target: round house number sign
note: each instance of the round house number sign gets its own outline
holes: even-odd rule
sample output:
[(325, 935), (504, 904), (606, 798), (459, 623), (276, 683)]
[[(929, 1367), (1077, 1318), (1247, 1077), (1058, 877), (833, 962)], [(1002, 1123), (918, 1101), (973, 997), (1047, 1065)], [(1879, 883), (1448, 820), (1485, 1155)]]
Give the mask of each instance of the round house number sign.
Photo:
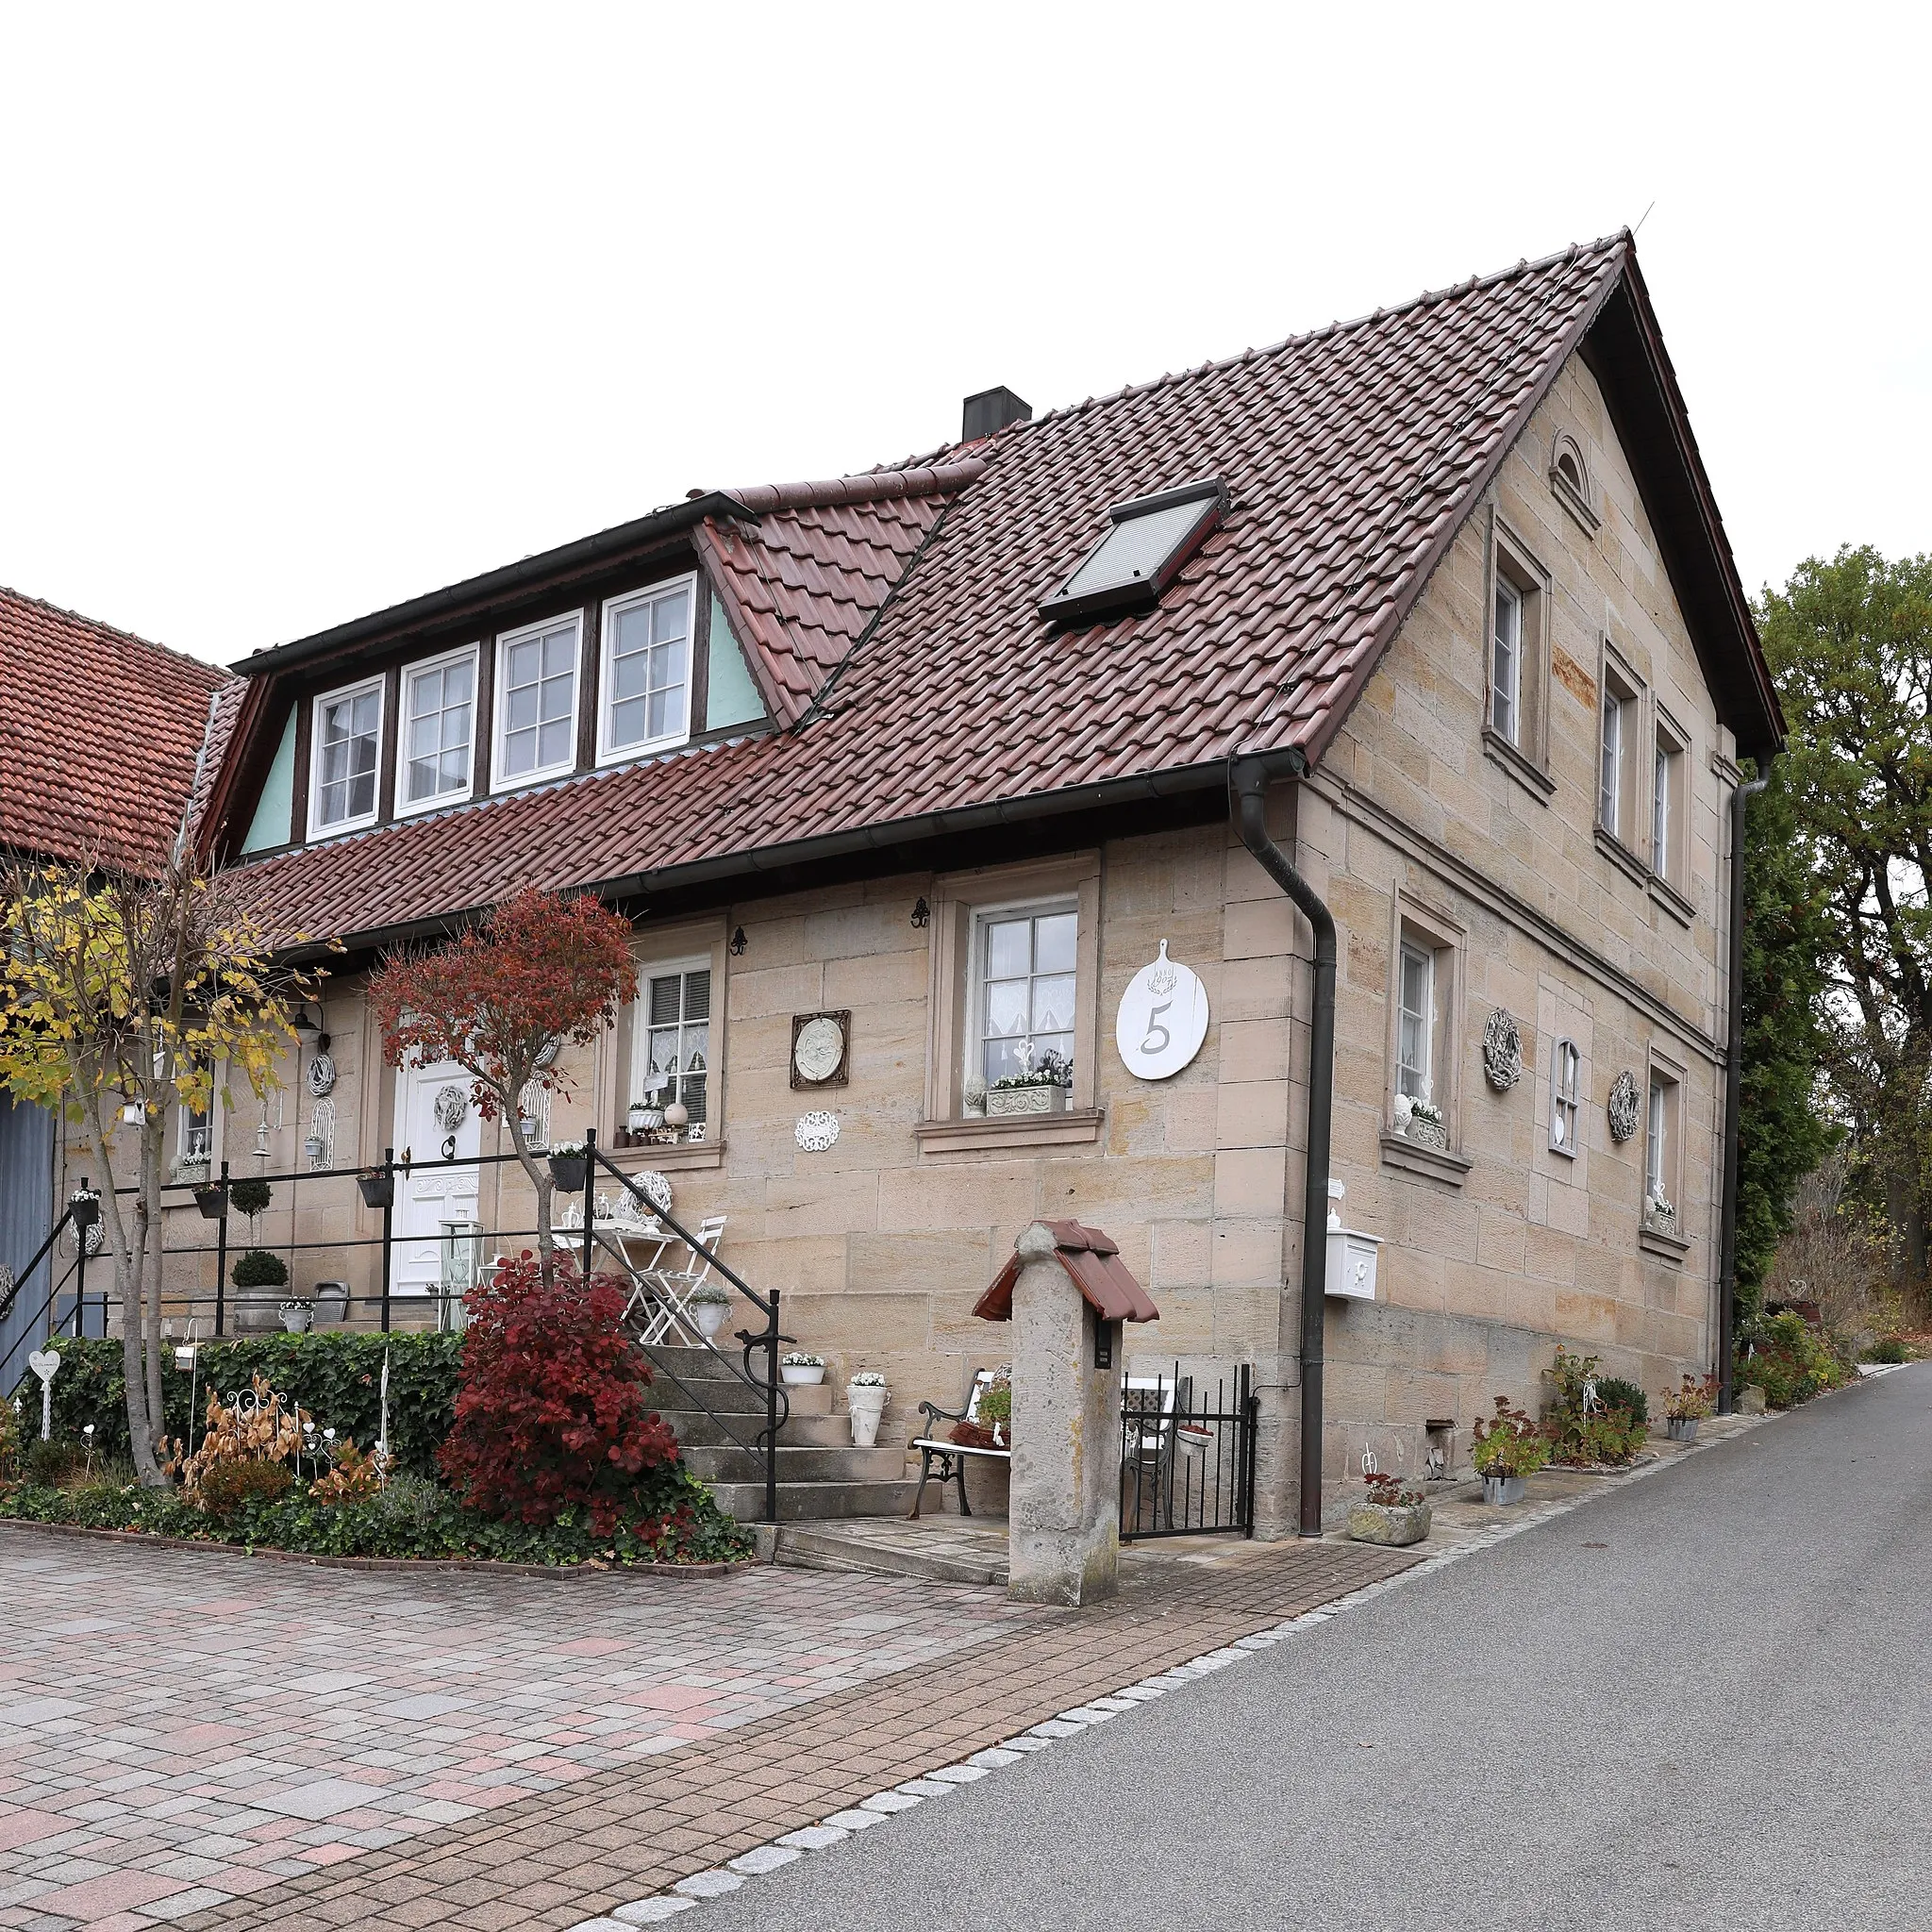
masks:
[(1122, 1062), (1137, 1077), (1152, 1081), (1172, 1077), (1191, 1063), (1204, 1042), (1208, 1022), (1208, 1002), (1203, 983), (1191, 969), (1168, 958), (1168, 941), (1160, 941), (1158, 959), (1135, 974), (1122, 997), (1117, 1014), (1116, 1041)]

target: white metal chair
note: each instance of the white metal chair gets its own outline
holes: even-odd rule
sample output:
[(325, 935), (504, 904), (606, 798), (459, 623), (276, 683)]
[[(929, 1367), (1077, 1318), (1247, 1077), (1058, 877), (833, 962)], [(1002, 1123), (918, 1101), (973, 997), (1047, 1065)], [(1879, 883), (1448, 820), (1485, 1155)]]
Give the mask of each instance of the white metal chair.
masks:
[[(1152, 1481), (1152, 1518), (1158, 1527), (1174, 1453), (1177, 1384), (1166, 1376), (1128, 1374), (1124, 1382), (1122, 1478), (1124, 1505), (1130, 1492), (1133, 1527), (1139, 1527), (1149, 1477)], [(1123, 1507), (1124, 1524), (1129, 1511)]]
[(676, 1328), (699, 1345), (708, 1345), (688, 1313), (691, 1296), (708, 1277), (728, 1217), (723, 1214), (706, 1217), (701, 1223), (692, 1244), (688, 1250), (691, 1264), (681, 1269), (658, 1265), (636, 1270), (639, 1291), (633, 1297), (633, 1307), (641, 1299), (645, 1302), (645, 1320), (641, 1339), (646, 1345), (662, 1341)]

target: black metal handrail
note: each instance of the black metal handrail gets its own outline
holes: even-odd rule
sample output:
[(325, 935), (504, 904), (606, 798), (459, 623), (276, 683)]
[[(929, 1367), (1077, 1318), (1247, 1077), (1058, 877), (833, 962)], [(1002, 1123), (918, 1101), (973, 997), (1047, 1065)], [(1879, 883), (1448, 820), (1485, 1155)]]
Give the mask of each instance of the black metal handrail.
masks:
[[(0, 1298), (0, 1323), (10, 1313), (21, 1290), (49, 1253), (59, 1235), (72, 1220), (73, 1208), (71, 1202), (53, 1224), (45, 1239), (29, 1261), (15, 1275), (4, 1298)], [(85, 1237), (81, 1241), (81, 1249), (85, 1250)]]
[[(21, 1336), (0, 1357), (0, 1399), (5, 1399), (25, 1376), (25, 1365), (16, 1368), (16, 1360), (24, 1351), (30, 1355), (42, 1338), (39, 1332), (44, 1322), (49, 1336), (59, 1335), (65, 1324), (65, 1318), (49, 1320), (70, 1283), (75, 1284), (72, 1315), (75, 1336), (81, 1336), (86, 1323), (85, 1256), (83, 1241), (83, 1252), (62, 1276), (51, 1278), (46, 1296)], [(9, 1295), (7, 1307), (10, 1307), (12, 1299)]]
[[(762, 1451), (765, 1467), (765, 1521), (777, 1523), (777, 1444), (779, 1432), (790, 1414), (790, 1399), (783, 1390), (779, 1368), (779, 1347), (793, 1339), (780, 1333), (780, 1291), (774, 1289), (768, 1296), (756, 1290), (712, 1251), (702, 1249), (697, 1239), (665, 1208), (661, 1208), (597, 1146), (593, 1128), (585, 1134), (586, 1174), (584, 1223), (584, 1274), (589, 1276), (592, 1256), (596, 1173), (600, 1166), (620, 1182), (635, 1203), (677, 1238), (694, 1257), (707, 1253), (712, 1267), (766, 1316), (760, 1332), (740, 1329), (733, 1338), (742, 1344), (742, 1372), (705, 1337), (703, 1341), (738, 1379), (765, 1396), (765, 1424), (756, 1440)], [(715, 1421), (733, 1433), (668, 1366), (664, 1372)], [(755, 1350), (765, 1352), (765, 1375), (758, 1375), (752, 1363)]]

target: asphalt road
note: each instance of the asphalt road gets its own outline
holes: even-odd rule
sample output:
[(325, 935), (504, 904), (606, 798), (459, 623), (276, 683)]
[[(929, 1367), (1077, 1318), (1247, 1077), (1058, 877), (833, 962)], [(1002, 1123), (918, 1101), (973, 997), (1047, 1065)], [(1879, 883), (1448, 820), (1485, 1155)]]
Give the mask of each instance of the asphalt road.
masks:
[(1395, 1590), (1270, 1650), (679, 1917), (696, 1932), (879, 1932), (1274, 1928), (1763, 1927), (1932, 1927), (1932, 1362), (1827, 1398)]

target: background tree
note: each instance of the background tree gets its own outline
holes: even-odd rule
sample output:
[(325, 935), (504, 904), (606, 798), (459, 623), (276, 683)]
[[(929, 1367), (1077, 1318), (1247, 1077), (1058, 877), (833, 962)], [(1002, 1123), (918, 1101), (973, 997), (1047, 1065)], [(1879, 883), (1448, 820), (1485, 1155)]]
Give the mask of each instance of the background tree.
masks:
[(390, 1065), (454, 1063), (473, 1076), (472, 1099), (483, 1120), (505, 1119), (515, 1152), (536, 1192), (539, 1261), (545, 1289), (553, 1281), (552, 1177), (524, 1134), (519, 1101), (525, 1090), (568, 1091), (556, 1050), (565, 1043), (587, 1046), (614, 1023), (618, 1009), (636, 995), (629, 924), (587, 895), (568, 899), (526, 888), (440, 949), (390, 955), (372, 977), (369, 995)]
[(1890, 561), (1872, 547), (1845, 547), (1828, 562), (1811, 558), (1760, 600), (1757, 621), (1790, 726), (1788, 779), (1795, 839), (1815, 866), (1827, 922), (1824, 1007), (1830, 1040), (1827, 1067), (1832, 1094), (1896, 1231), (1906, 1273), (1915, 1285), (1924, 1280), (1927, 1254), (1927, 1153), (1932, 1141), (1927, 1074), (1932, 1071), (1932, 908), (1925, 885), (1932, 874), (1932, 556)]
[[(160, 1374), (162, 1155), (168, 1110), (176, 1104), (208, 1107), (219, 1067), (261, 1098), (277, 1084), (276, 1062), (293, 1038), (289, 1004), (312, 992), (313, 977), (274, 968), (267, 934), (223, 876), (206, 876), (180, 856), (164, 857), (138, 873), (111, 868), (102, 858), (58, 865), (11, 855), (0, 862), (0, 895), (7, 903), (8, 949), (0, 972), (0, 1087), (76, 1124), (100, 1174), (102, 1220), (113, 1257), (115, 1300), (120, 1313), (130, 1448), (142, 1485), (163, 1483), (156, 1451), (162, 1424)], [(115, 1190), (116, 1156), (125, 1165), (131, 1142), (134, 1192), (125, 1207)]]
[(1801, 836), (1786, 759), (1774, 760), (1768, 788), (1749, 802), (1745, 818), (1742, 985), (1742, 1059), (1737, 1243), (1738, 1312), (1740, 1324), (1755, 1318), (1775, 1251), (1791, 1225), (1797, 1183), (1824, 1158), (1838, 1135), (1824, 1113), (1820, 1073), (1829, 1041), (1820, 1015), (1831, 931), (1811, 841)]

